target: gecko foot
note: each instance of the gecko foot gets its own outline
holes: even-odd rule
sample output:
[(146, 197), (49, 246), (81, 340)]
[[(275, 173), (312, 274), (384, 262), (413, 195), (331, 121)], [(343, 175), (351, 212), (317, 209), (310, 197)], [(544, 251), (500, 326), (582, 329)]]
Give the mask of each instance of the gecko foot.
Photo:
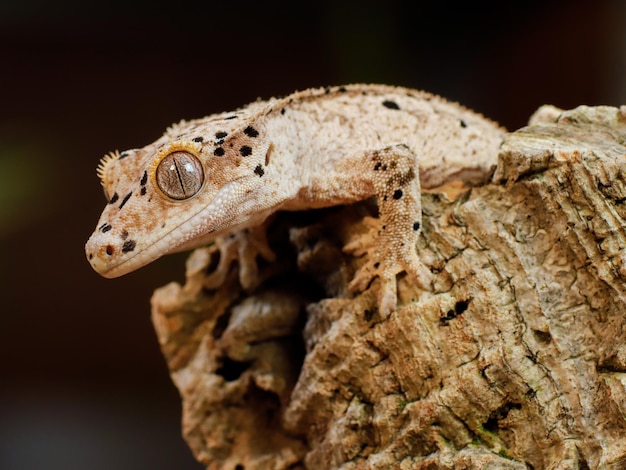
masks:
[(369, 259), (356, 273), (349, 286), (350, 292), (355, 293), (367, 290), (374, 278), (379, 277), (379, 287), (377, 299), (379, 311), (383, 317), (387, 316), (396, 309), (397, 297), (397, 288), (396, 276), (405, 271), (416, 284), (423, 288), (429, 288), (432, 282), (432, 273), (419, 259), (414, 244), (394, 237), (380, 229), (380, 220), (368, 217), (363, 220), (369, 228), (369, 233), (359, 237), (345, 246), (344, 251), (356, 256), (368, 255)]
[(254, 289), (258, 281), (257, 255), (268, 261), (275, 261), (276, 256), (268, 244), (266, 234), (266, 225), (256, 227), (242, 230), (236, 233), (215, 239), (215, 243), (220, 253), (220, 258), (217, 268), (205, 279), (205, 286), (210, 289), (218, 288), (224, 282), (233, 261), (237, 261), (239, 265), (239, 280), (242, 287), (246, 290)]

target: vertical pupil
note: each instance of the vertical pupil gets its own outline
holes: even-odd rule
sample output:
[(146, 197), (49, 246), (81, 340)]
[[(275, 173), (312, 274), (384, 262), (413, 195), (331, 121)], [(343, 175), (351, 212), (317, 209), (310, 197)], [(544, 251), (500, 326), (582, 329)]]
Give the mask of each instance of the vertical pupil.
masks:
[(198, 192), (202, 185), (204, 176), (201, 163), (195, 156), (187, 152), (181, 151), (177, 151), (168, 155), (162, 160), (157, 168), (156, 175), (156, 180), (159, 187), (162, 192), (172, 199), (181, 200), (189, 198)]

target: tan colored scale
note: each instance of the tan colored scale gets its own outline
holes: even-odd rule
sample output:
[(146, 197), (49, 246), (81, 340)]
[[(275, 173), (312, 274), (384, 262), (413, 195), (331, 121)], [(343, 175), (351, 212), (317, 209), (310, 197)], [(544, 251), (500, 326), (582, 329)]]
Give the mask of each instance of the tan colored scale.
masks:
[[(159, 140), (141, 149), (111, 154), (103, 159), (98, 171), (109, 202), (86, 246), (86, 254), (94, 269), (105, 277), (116, 277), (140, 268), (163, 255), (204, 245), (236, 232), (238, 244), (250, 243), (240, 230), (259, 226), (268, 216), (279, 210), (303, 210), (349, 203), (375, 196), (380, 207), (380, 223), (373, 240), (365, 237), (345, 248), (357, 255), (369, 253), (369, 260), (356, 274), (351, 286), (353, 291), (365, 290), (374, 278), (379, 277), (378, 306), (386, 314), (396, 307), (396, 275), (405, 271), (424, 287), (430, 283), (430, 271), (417, 257), (416, 242), (421, 226), (420, 185), (429, 189), (457, 179), (470, 184), (485, 181), (496, 161), (504, 130), (478, 114), (436, 96), (416, 90), (379, 85), (354, 85), (324, 89), (311, 89), (282, 98), (256, 102), (234, 112), (173, 124)], [(241, 284), (249, 288), (257, 253), (271, 259), (271, 250), (254, 242), (255, 249), (237, 250), (247, 256), (239, 259)], [(228, 266), (220, 266), (215, 274), (220, 280)]]

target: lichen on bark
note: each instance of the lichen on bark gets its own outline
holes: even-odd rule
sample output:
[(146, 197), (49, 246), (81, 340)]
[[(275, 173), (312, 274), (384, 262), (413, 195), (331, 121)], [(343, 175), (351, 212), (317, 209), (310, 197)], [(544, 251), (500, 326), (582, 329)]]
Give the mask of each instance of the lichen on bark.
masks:
[(269, 238), (278, 261), (259, 264), (258, 288), (245, 293), (238, 284), (235, 262), (221, 287), (208, 290), (205, 281), (220, 256), (215, 246), (196, 250), (188, 260), (186, 284), (172, 283), (156, 291), (152, 300), (153, 320), (164, 355), (183, 402), (183, 433), (198, 460), (210, 469), (471, 469), (488, 468), (525, 469), (626, 468), (626, 273), (624, 221), (626, 217), (626, 107), (581, 107), (566, 112), (545, 106), (534, 115), (529, 126), (507, 136), (491, 183), (466, 190), (453, 200), (442, 193), (423, 194), (424, 227), (417, 250), (436, 277), (432, 289), (425, 292), (399, 276), (397, 310), (385, 319), (376, 312), (376, 280), (368, 291), (352, 297), (346, 285), (363, 261), (342, 251), (347, 242), (368, 232), (364, 217), (377, 215), (374, 201), (317, 211), (280, 214), (269, 227)]

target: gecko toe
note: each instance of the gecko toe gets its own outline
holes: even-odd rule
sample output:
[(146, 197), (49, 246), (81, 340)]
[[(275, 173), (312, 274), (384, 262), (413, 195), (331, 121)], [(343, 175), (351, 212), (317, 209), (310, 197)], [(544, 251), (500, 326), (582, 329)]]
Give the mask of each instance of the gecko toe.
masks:
[(350, 292), (353, 294), (367, 290), (367, 289), (377, 274), (373, 272), (373, 268), (370, 262), (360, 268), (355, 274), (353, 278), (348, 287)]
[(404, 266), (404, 269), (412, 280), (418, 286), (423, 289), (428, 290), (432, 287), (434, 276), (431, 270), (416, 257), (413, 259)]

